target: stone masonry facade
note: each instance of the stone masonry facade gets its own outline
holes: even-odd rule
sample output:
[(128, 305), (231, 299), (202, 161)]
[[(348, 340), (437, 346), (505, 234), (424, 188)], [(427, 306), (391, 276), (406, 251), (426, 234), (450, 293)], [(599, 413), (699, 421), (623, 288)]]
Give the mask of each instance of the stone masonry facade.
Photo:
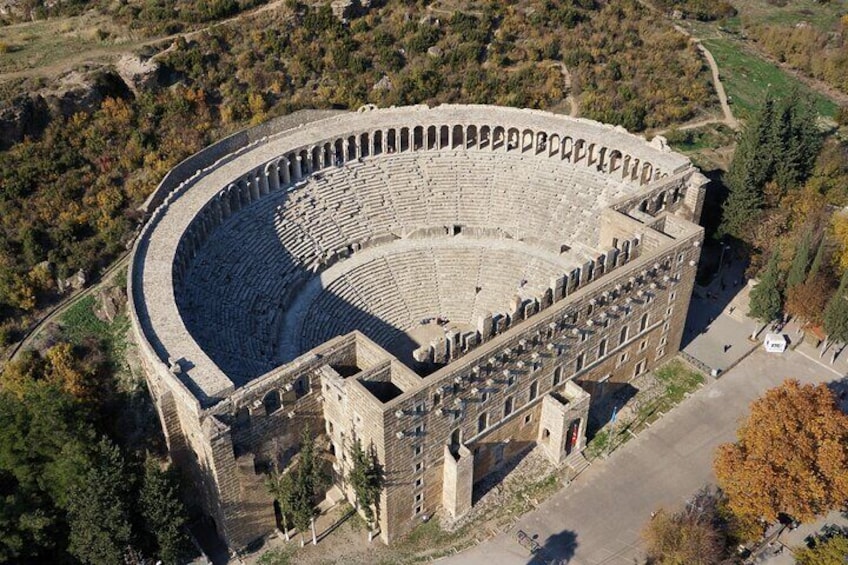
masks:
[[(670, 152), (659, 139), (649, 143), (612, 127), (543, 113), (474, 106), (374, 110), (319, 119), (232, 151), (232, 155), (196, 172), (162, 201), (138, 239), (129, 277), (134, 333), (173, 461), (190, 477), (203, 512), (212, 518), (225, 543), (235, 551), (276, 530), (277, 517), (263, 478), (275, 466), (284, 468), (296, 453), (302, 429), (308, 426), (332, 466), (334, 482), (352, 502), (353, 494), (347, 483), (353, 441), (373, 451), (386, 473), (379, 506), (380, 538), (390, 544), (436, 512), (460, 519), (473, 505), (475, 484), (540, 444), (553, 465), (579, 465), (589, 413), (597, 402), (678, 352), (704, 235), (698, 223), (707, 180), (683, 157)], [(383, 345), (357, 329), (335, 337), (253, 378), (230, 378), (205, 352), (212, 345), (187, 331), (179, 301), (188, 270), (216, 226), (237, 215), (228, 191), (244, 186), (238, 209), (250, 210), (250, 204), (334, 168), (409, 151), (439, 151), (438, 143), (454, 144), (451, 138), (427, 141), (428, 119), (437, 124), (469, 116), (504, 124), (489, 127), (488, 144), (562, 160), (562, 167), (590, 167), (601, 183), (626, 183), (613, 200), (594, 212), (591, 229), (597, 239), (579, 249), (592, 249), (548, 281), (536, 298), (505, 299), (502, 311), (470, 320), (461, 340), (449, 333), (437, 364), (432, 344), (421, 344), (426, 363), (403, 363)], [(363, 123), (400, 124), (379, 152), (373, 146), (366, 152), (344, 148), (337, 157), (334, 143), (310, 166), (278, 167), (280, 155), (301, 156), (299, 148), (324, 147), (322, 139), (359, 139)], [(572, 139), (568, 157), (560, 140), (554, 150), (551, 130), (564, 139), (570, 128), (584, 132), (579, 147)], [(329, 262), (312, 264), (312, 276), (358, 252), (347, 247)], [(508, 131), (548, 125), (548, 133), (513, 137)], [(273, 176), (238, 185), (246, 172)], [(214, 202), (222, 198), (229, 204), (208, 218)], [(468, 128), (462, 130), (462, 147), (472, 151)], [(479, 126), (472, 136), (479, 146), (485, 138)], [(424, 136), (415, 140), (417, 126)]]

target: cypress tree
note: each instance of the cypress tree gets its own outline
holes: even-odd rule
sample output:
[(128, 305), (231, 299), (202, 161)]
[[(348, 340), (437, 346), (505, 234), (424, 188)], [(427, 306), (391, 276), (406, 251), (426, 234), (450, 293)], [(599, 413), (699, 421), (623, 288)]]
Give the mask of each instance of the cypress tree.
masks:
[(848, 270), (843, 275), (839, 287), (830, 300), (825, 310), (824, 321), (824, 329), (831, 340), (843, 343), (848, 343), (848, 296), (846, 296), (846, 288), (848, 288)]
[(788, 274), (786, 283), (788, 289), (802, 283), (806, 280), (807, 268), (809, 264), (810, 246), (811, 235), (809, 230), (804, 234), (796, 249), (794, 257)]
[(819, 242), (819, 244), (807, 277), (807, 281), (814, 279), (819, 273), (824, 257), (825, 242), (825, 238), (826, 237), (822, 236)]
[(769, 323), (778, 317), (782, 308), (782, 299), (780, 288), (779, 253), (774, 253), (758, 283), (750, 292), (749, 311), (748, 315), (764, 323)]

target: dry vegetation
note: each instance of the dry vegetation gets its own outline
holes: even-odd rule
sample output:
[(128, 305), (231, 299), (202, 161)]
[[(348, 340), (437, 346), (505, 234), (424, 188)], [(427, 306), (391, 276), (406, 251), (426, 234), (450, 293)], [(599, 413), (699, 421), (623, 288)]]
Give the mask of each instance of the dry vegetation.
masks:
[[(484, 103), (537, 108), (556, 108), (568, 93), (578, 96), (582, 115), (639, 131), (690, 119), (714, 102), (703, 60), (683, 36), (652, 17), (649, 11), (634, 0), (607, 3), (593, 0), (543, 1), (484, 3), (478, 10), (454, 11), (420, 2), (390, 2), (344, 23), (332, 15), (329, 5), (312, 7), (292, 1), (232, 24), (217, 26), (186, 39), (179, 39), (160, 59), (166, 88), (145, 92), (130, 100), (107, 100), (95, 112), (54, 120), (39, 139), (27, 140), (0, 154), (0, 345), (17, 338), (21, 317), (55, 299), (55, 279), (83, 269), (90, 273), (123, 251), (139, 218), (135, 210), (170, 166), (229, 131), (301, 108), (354, 108), (369, 102), (382, 106), (421, 103)], [(5, 86), (6, 98), (32, 83)], [(154, 27), (159, 17), (149, 14), (140, 20)], [(240, 4), (220, 12), (228, 14), (249, 5)], [(136, 10), (138, 3), (120, 9)]]

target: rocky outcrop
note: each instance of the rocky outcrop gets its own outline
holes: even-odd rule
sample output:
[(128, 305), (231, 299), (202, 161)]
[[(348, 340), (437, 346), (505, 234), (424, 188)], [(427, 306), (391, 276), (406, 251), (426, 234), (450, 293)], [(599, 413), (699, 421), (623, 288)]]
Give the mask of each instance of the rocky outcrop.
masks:
[(42, 97), (34, 95), (21, 95), (13, 99), (9, 105), (0, 109), (0, 150), (6, 149), (13, 144), (27, 137), (34, 137), (40, 134), (49, 122), (50, 118), (50, 112), (46, 102)]
[(90, 113), (97, 109), (105, 97), (127, 98), (132, 96), (132, 91), (117, 72), (101, 68), (73, 70), (62, 76), (52, 85), (31, 93), (13, 98), (9, 104), (0, 108), (0, 150), (7, 149), (27, 136), (38, 137), (51, 120), (60, 117), (69, 117), (78, 112)]
[(95, 316), (102, 321), (112, 323), (122, 310), (127, 300), (125, 293), (120, 287), (112, 287), (103, 289), (96, 293), (94, 312)]
[(57, 279), (57, 286), (60, 293), (67, 291), (79, 290), (85, 287), (87, 281), (87, 277), (82, 269), (67, 279)]
[(153, 58), (144, 58), (135, 54), (126, 54), (119, 59), (115, 66), (117, 73), (129, 89), (136, 95), (141, 91), (156, 88), (159, 83), (160, 64)]

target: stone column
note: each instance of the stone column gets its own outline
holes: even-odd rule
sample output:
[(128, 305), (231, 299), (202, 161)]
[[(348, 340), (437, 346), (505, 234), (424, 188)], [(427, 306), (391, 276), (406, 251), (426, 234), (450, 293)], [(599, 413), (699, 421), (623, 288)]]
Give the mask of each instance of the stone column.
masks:
[(458, 519), (467, 513), (472, 506), (474, 457), (472, 452), (464, 445), (459, 446), (455, 456), (451, 451), (450, 446), (444, 445), (444, 452), (442, 505), (452, 519)]

